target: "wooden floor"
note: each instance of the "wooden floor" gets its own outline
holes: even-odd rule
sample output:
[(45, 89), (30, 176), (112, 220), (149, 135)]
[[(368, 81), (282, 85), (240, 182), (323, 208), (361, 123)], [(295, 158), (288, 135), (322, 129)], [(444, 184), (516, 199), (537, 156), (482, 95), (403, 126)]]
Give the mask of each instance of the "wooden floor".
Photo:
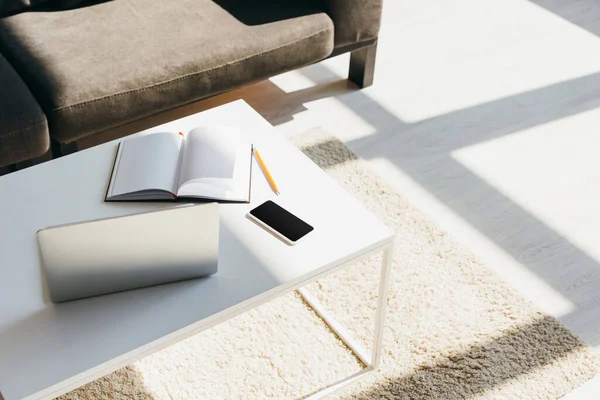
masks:
[[(380, 38), (374, 86), (361, 91), (345, 80), (349, 57), (342, 56), (165, 114), (144, 121), (141, 128), (240, 98), (245, 100), (289, 137), (318, 126), (338, 136), (400, 192), (476, 253), (502, 277), (545, 312), (558, 318), (600, 353), (600, 3), (594, 0), (507, 0), (499, 1), (463, 0), (460, 5), (438, 0), (391, 0), (385, 2), (383, 27)], [(570, 395), (568, 399), (597, 398), (600, 383), (598, 378)], [(116, 130), (115, 135), (139, 127), (133, 125)]]

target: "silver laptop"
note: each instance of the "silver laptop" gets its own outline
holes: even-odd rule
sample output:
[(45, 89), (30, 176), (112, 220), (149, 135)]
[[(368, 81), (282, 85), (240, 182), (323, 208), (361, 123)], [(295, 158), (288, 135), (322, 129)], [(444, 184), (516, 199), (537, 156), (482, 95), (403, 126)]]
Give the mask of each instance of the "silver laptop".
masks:
[(37, 235), (50, 296), (53, 302), (61, 302), (171, 282), (201, 277), (216, 273), (218, 268), (219, 220), (218, 203), (211, 203), (197, 206), (186, 206), (165, 210), (49, 228), (40, 230)]

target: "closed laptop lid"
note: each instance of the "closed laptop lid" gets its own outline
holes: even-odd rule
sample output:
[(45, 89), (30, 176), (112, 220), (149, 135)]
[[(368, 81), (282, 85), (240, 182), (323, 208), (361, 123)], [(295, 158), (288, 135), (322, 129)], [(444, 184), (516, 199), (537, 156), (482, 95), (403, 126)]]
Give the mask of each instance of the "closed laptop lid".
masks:
[(134, 215), (80, 223), (40, 230), (37, 235), (50, 296), (53, 302), (60, 302), (143, 287), (205, 276), (216, 273), (218, 266), (219, 214), (217, 202), (203, 205), (181, 207)]

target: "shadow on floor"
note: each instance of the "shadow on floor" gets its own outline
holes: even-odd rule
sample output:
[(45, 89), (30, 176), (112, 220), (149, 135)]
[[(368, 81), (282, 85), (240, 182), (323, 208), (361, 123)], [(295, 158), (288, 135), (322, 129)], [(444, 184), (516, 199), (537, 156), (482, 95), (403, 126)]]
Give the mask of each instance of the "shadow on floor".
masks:
[(528, 0), (531, 2), (564, 19), (586, 30), (595, 35), (600, 36), (600, 3), (595, 0), (579, 0), (575, 1), (555, 0)]

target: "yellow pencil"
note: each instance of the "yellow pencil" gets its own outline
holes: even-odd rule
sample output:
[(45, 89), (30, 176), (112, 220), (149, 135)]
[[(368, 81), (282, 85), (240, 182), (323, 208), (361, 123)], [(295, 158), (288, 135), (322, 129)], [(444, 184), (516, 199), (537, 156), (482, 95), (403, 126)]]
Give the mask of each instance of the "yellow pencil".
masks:
[(260, 154), (256, 148), (255, 147), (253, 152), (266, 178), (273, 191), (274, 191), (276, 195), (280, 194), (276, 184), (274, 180), (262, 158)]

